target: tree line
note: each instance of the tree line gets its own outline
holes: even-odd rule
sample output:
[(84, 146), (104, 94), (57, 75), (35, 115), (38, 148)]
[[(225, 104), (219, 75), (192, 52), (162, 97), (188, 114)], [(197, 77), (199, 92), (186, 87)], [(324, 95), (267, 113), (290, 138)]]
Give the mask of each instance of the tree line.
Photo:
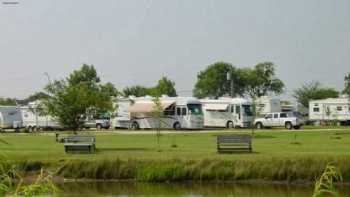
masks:
[[(83, 64), (80, 68), (74, 71), (65, 78), (60, 80), (55, 80), (46, 85), (43, 90), (34, 94), (23, 100), (18, 100), (10, 98), (0, 98), (0, 105), (24, 105), (36, 100), (41, 100), (42, 113), (48, 114), (58, 118), (58, 122), (72, 129), (78, 129), (82, 124), (80, 119), (87, 111), (95, 113), (103, 113), (114, 110), (113, 105), (113, 98), (120, 96), (128, 96), (133, 95), (138, 97), (148, 95), (158, 97), (162, 95), (177, 96), (175, 82), (164, 76), (159, 80), (155, 86), (149, 87), (138, 85), (127, 87), (120, 91), (111, 83), (102, 83), (94, 66), (92, 65)], [(209, 97), (216, 98), (226, 95), (243, 96), (252, 98), (253, 100), (264, 95), (278, 95), (283, 93), (285, 85), (281, 79), (277, 78), (276, 73), (276, 66), (271, 62), (262, 62), (252, 67), (238, 68), (227, 62), (218, 62), (209, 65), (203, 70), (198, 73), (196, 82), (193, 91), (193, 95), (199, 98)], [(344, 77), (345, 87), (341, 93), (333, 88), (325, 87), (321, 83), (317, 82), (306, 83), (299, 88), (293, 91), (293, 95), (299, 103), (308, 108), (309, 100), (338, 97), (340, 93), (350, 95), (350, 73)]]

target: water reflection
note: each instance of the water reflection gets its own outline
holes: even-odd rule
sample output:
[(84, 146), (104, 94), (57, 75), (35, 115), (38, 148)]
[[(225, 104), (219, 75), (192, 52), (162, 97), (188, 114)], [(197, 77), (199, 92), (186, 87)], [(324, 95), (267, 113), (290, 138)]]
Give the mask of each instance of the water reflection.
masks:
[[(58, 185), (61, 191), (57, 196), (62, 197), (74, 197), (78, 196), (93, 197), (140, 197), (152, 197), (150, 196), (164, 197), (168, 196), (175, 197), (252, 197), (308, 197), (312, 196), (313, 186), (296, 186), (278, 185), (262, 184), (258, 185), (246, 184), (231, 184), (227, 183), (223, 184), (209, 183), (162, 183), (158, 184), (154, 183), (126, 183), (96, 182), (84, 183), (67, 183)], [(349, 196), (350, 192), (350, 187), (340, 187), (339, 189), (341, 196)]]

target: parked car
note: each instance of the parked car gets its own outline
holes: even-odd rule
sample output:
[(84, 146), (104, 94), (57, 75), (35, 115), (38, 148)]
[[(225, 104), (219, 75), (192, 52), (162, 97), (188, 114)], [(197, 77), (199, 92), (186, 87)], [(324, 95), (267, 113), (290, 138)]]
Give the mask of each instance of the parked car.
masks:
[(84, 122), (83, 127), (87, 129), (92, 128), (96, 128), (98, 130), (105, 129), (109, 129), (110, 127), (110, 119), (98, 119), (88, 118), (84, 120)]
[(277, 112), (275, 113), (269, 113), (264, 116), (266, 117), (256, 119), (254, 122), (255, 127), (258, 129), (262, 129), (266, 127), (284, 127), (287, 129), (300, 129), (302, 125), (304, 125), (305, 122), (299, 112)]

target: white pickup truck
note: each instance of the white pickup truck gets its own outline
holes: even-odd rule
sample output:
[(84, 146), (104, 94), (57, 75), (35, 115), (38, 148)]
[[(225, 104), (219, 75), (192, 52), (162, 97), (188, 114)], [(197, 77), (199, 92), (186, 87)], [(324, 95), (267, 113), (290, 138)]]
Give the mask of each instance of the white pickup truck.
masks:
[(255, 119), (254, 124), (257, 129), (262, 129), (265, 127), (284, 127), (287, 129), (300, 129), (300, 127), (304, 124), (304, 120), (302, 120), (300, 113), (296, 112), (276, 112), (274, 113), (270, 113), (266, 114), (264, 118), (261, 118)]

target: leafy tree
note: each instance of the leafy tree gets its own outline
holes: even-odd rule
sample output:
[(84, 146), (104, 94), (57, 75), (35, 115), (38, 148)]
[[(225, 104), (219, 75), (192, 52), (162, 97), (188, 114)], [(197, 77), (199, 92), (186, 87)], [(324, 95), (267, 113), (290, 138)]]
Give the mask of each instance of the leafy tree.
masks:
[(123, 90), (123, 94), (125, 97), (132, 96), (130, 95), (138, 97), (145, 96), (149, 94), (149, 92), (148, 88), (142, 86), (136, 85), (137, 86), (127, 87)]
[(216, 63), (209, 65), (204, 71), (200, 71), (198, 75), (197, 76), (197, 81), (193, 92), (194, 96), (201, 98), (209, 96), (218, 97), (219, 97), (229, 92), (230, 85), (227, 80), (227, 73), (232, 71), (234, 68), (230, 63), (222, 62), (216, 62)]
[(345, 83), (345, 90), (344, 88), (343, 93), (349, 96), (350, 96), (350, 73), (349, 73), (344, 77)]
[(173, 97), (177, 95), (175, 87), (175, 82), (174, 82), (170, 80), (166, 77), (162, 77), (158, 82), (158, 84), (154, 87), (149, 89), (149, 91), (150, 95), (154, 96), (158, 96), (165, 95)]
[(339, 92), (332, 88), (323, 87), (319, 82), (310, 82), (312, 83), (307, 83), (303, 85), (299, 88), (295, 90), (294, 89), (293, 97), (297, 99), (298, 102), (306, 108), (309, 108), (309, 101), (311, 100), (322, 99), (331, 98), (335, 98), (339, 96)]
[(175, 87), (175, 83), (166, 77), (162, 77), (158, 82), (156, 86), (148, 88), (147, 87), (136, 85), (138, 86), (126, 87), (123, 91), (123, 95), (127, 97), (128, 96), (132, 95), (138, 97), (149, 95), (152, 96), (159, 96), (164, 95), (173, 96), (177, 96), (176, 90)]
[(93, 65), (88, 65), (84, 64), (80, 69), (73, 72), (66, 78), (62, 80), (56, 80), (45, 87), (45, 92), (49, 97), (43, 100), (43, 106), (46, 112), (52, 116), (57, 118), (60, 123), (68, 128), (76, 130), (82, 126), (81, 117), (86, 114), (87, 111), (108, 111), (113, 109), (111, 89), (114, 94), (115, 88), (110, 84), (101, 84), (99, 78)]
[(274, 93), (279, 94), (283, 92), (284, 85), (282, 81), (275, 77), (275, 65), (270, 62), (266, 62), (257, 64), (254, 68), (234, 68), (231, 64), (223, 62), (217, 62), (207, 67), (206, 70), (202, 71), (197, 75), (198, 79), (195, 85), (194, 95), (200, 98), (210, 96), (219, 97), (230, 92), (230, 84), (227, 80), (227, 73), (230, 73), (233, 84), (234, 94), (241, 96), (247, 94), (252, 97), (259, 97), (265, 95), (269, 93)]
[(8, 98), (0, 98), (0, 105), (11, 106), (17, 105), (16, 99)]
[(271, 62), (263, 62), (265, 63), (260, 63), (255, 66), (254, 69), (246, 68), (241, 71), (242, 79), (245, 83), (246, 85), (245, 89), (246, 93), (247, 94), (252, 98), (257, 98), (268, 94), (269, 93), (280, 94), (283, 92), (284, 84), (280, 79), (276, 78), (275, 73), (275, 65)]

